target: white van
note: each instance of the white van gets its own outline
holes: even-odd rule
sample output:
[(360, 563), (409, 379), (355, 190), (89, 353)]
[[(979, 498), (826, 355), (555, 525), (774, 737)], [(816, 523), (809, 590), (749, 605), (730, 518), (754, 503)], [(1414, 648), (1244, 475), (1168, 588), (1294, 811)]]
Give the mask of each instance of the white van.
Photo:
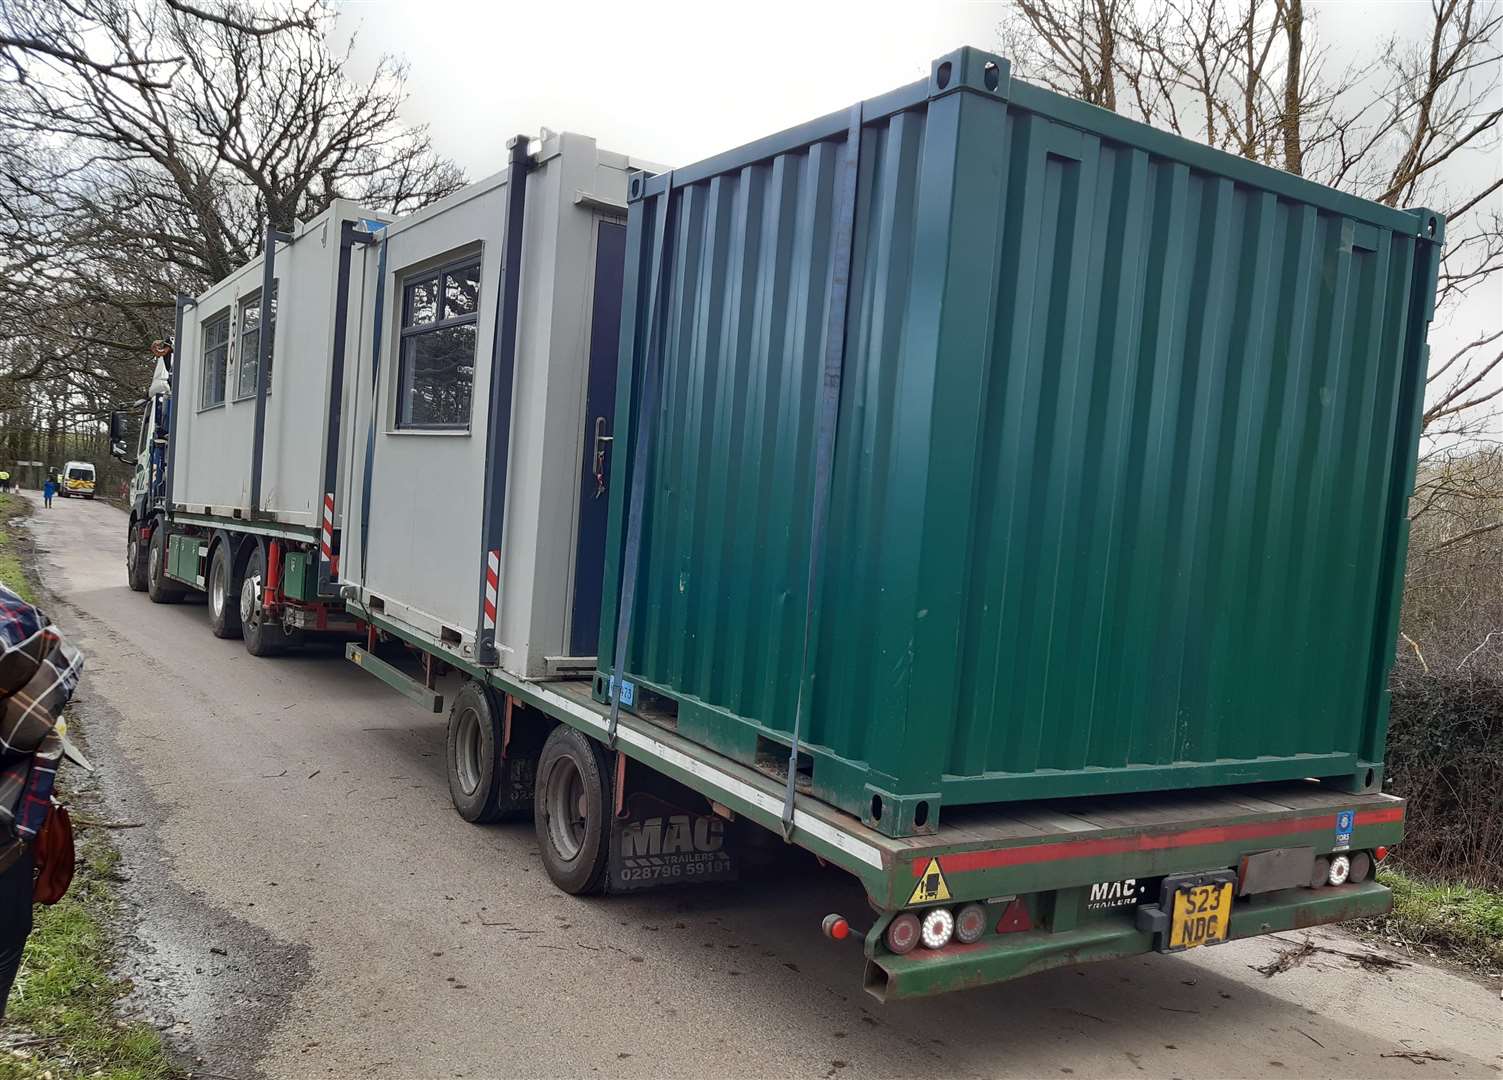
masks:
[(93, 500), (95, 491), (95, 468), (92, 463), (80, 461), (67, 461), (64, 467), (59, 493), (65, 497), (80, 496)]

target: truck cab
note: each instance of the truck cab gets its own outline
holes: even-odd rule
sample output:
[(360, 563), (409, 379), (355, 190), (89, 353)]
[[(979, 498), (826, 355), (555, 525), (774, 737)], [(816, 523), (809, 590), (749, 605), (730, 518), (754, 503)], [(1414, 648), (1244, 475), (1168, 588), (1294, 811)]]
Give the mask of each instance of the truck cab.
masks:
[(148, 396), (141, 404), (140, 423), (137, 441), (133, 453), (128, 447), (130, 411), (118, 411), (112, 414), (110, 435), (112, 456), (134, 467), (128, 487), (128, 497), (133, 514), (148, 511), (165, 497), (165, 469), (168, 425), (170, 417), (170, 384), (165, 363), (158, 359)]
[(129, 525), (127, 548), (127, 569), (133, 587), (145, 588), (145, 545), (165, 503), (168, 436), (171, 420), (171, 395), (169, 371), (166, 360), (171, 348), (162, 343), (153, 348), (158, 358), (147, 396), (139, 405), (139, 430), (133, 451), (128, 440), (132, 410), (117, 410), (110, 415), (110, 434), (111, 456), (133, 467), (128, 487)]

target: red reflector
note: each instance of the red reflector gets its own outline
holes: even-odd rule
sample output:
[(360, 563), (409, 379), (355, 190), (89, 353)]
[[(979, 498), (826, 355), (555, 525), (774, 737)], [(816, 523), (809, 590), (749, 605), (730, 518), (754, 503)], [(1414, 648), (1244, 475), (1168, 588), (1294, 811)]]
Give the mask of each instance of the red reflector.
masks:
[(1025, 904), (1019, 899), (1014, 899), (1005, 910), (997, 926), (997, 933), (1005, 933), (1027, 931), (1032, 929), (1031, 917)]
[(1375, 860), (1380, 862), (1384, 860), (1388, 853), (1388, 848), (1385, 846), (1380, 846), (1375, 849), (1374, 854)]
[(963, 944), (973, 944), (985, 934), (987, 917), (984, 906), (973, 903), (964, 906), (956, 913), (954, 937)]
[(893, 919), (886, 930), (885, 939), (888, 947), (893, 953), (901, 955), (912, 951), (918, 942), (921, 928), (918, 917), (910, 912), (904, 912)]
[(846, 919), (838, 914), (831, 914), (826, 916), (822, 922), (822, 931), (829, 937), (835, 940), (844, 940), (849, 936), (850, 928)]

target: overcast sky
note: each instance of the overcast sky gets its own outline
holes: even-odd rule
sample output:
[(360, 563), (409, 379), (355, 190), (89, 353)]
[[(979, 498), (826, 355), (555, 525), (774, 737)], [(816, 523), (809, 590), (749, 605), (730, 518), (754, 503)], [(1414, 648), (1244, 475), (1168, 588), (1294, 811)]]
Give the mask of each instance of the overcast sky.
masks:
[[(602, 146), (666, 165), (684, 165), (927, 75), (931, 59), (963, 44), (995, 49), (1004, 3), (837, 3), (818, 0), (727, 3), (587, 2), (580, 0), (529, 0), (523, 3), (446, 0), (345, 0), (338, 4), (341, 32), (357, 31), (357, 61), (368, 68), (385, 51), (405, 56), (410, 64), (408, 120), (429, 123), (436, 146), (479, 178), (503, 167), (506, 137), (547, 127), (594, 135)], [(1429, 22), (1429, 0), (1306, 0), (1321, 39), (1339, 65), (1371, 56), (1376, 45), (1393, 34), (1420, 36)], [(1503, 306), (1503, 279), (1434, 331), (1431, 345), (1438, 355), (1497, 321)], [(1496, 154), (1469, 162), (1466, 168), (1503, 173), (1503, 160)]]

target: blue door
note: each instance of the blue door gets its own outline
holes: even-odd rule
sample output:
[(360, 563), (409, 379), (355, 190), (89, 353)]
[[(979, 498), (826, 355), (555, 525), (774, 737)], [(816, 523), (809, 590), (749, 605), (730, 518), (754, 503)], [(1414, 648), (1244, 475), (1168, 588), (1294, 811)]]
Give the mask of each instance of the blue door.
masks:
[(598, 225), (582, 469), (570, 642), (571, 656), (591, 656), (596, 654), (609, 500), (606, 485), (610, 470), (611, 427), (615, 411), (619, 331), (626, 236), (625, 224), (601, 220)]

